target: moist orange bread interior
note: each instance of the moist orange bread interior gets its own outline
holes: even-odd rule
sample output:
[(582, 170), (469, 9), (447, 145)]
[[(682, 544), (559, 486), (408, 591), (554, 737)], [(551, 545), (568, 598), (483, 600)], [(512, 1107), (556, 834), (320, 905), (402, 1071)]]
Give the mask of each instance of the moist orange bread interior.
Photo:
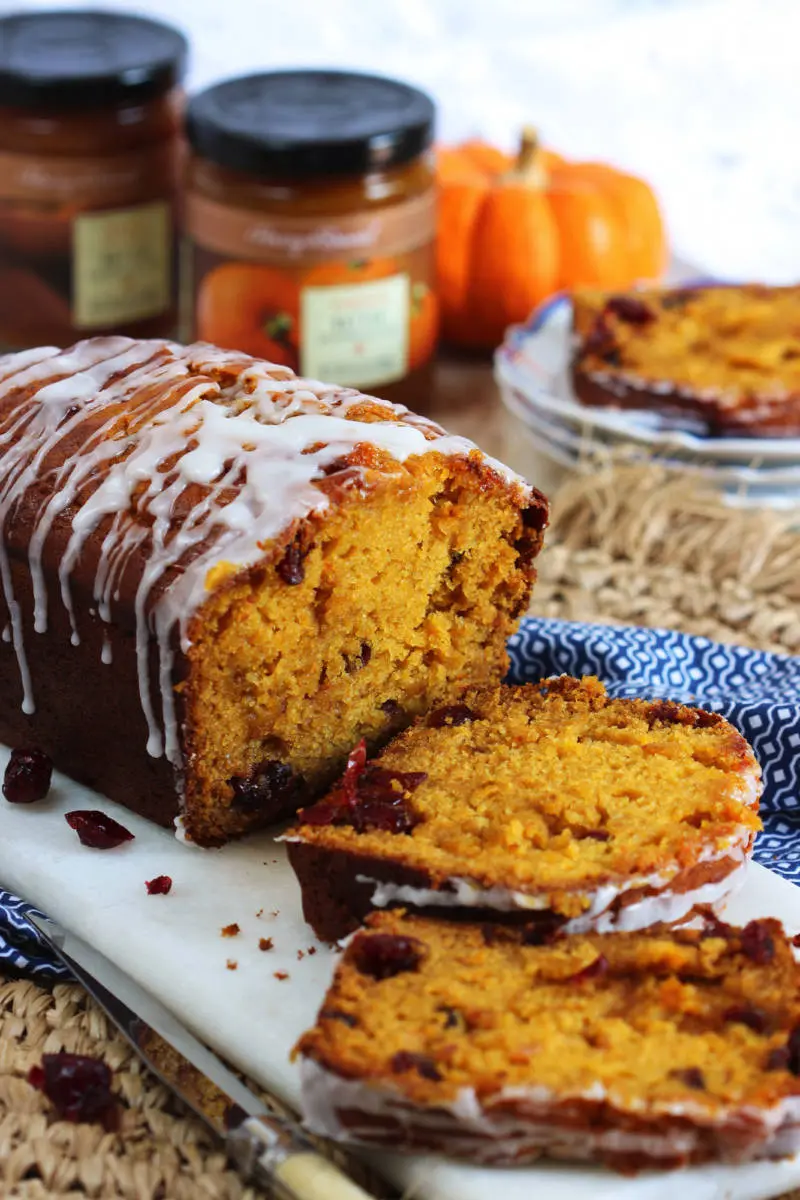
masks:
[(333, 781), (354, 742), (363, 735), (373, 748), (440, 698), (457, 694), (464, 686), (501, 677), (508, 663), (505, 643), (527, 603), (532, 576), (529, 553), (539, 535), (527, 540), (518, 506), (505, 489), (493, 487), (479, 464), (433, 454), (369, 471), (369, 450), (351, 455), (353, 466), (366, 459), (366, 487), (349, 492), (332, 476), (327, 485), (339, 493), (326, 520), (308, 519), (293, 547), (294, 574), (271, 565), (223, 588), (204, 606), (189, 653), (188, 738), (193, 769), (186, 793), (192, 827), (212, 842), (244, 830), (254, 821), (237, 795), (236, 780), (251, 780), (264, 762), (285, 771), (286, 812)]
[(363, 822), (355, 828), (339, 784), (321, 803), (302, 812), (289, 836), (309, 846), (398, 862), (424, 871), (436, 885), (464, 876), (488, 889), (496, 885), (548, 894), (551, 909), (571, 917), (587, 906), (584, 890), (614, 880), (680, 870), (724, 855), (729, 846), (739, 861), (760, 825), (756, 810), (758, 767), (744, 738), (720, 716), (665, 702), (609, 698), (598, 679), (560, 677), (535, 685), (472, 690), (461, 703), (431, 712), (389, 744), (363, 779), (366, 796), (374, 795), (373, 778), (382, 784), (385, 801), (408, 816), (399, 833), (370, 825), (367, 805)]
[(585, 1095), (635, 1114), (682, 1103), (707, 1114), (731, 1105), (769, 1106), (800, 1093), (800, 972), (778, 921), (755, 921), (741, 930), (715, 923), (704, 929), (571, 937), (546, 945), (526, 945), (519, 930), (433, 920), (396, 911), (372, 914), (348, 945), (314, 1027), (299, 1040), (298, 1051), (338, 1075), (404, 1094), (414, 1105), (431, 1106), (453, 1102), (462, 1088), (473, 1088), (480, 1102), (489, 1100), (503, 1089), (545, 1088), (556, 1099)]

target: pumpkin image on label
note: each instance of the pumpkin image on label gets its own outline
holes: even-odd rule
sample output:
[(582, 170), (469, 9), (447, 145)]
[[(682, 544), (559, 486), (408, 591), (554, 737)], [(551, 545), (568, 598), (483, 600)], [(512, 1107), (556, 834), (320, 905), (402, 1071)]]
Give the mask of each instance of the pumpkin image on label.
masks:
[(249, 354), (299, 370), (300, 293), (297, 282), (290, 274), (263, 264), (240, 262), (226, 262), (213, 268), (202, 280), (198, 289), (196, 313), (196, 334), (200, 340), (241, 350)]

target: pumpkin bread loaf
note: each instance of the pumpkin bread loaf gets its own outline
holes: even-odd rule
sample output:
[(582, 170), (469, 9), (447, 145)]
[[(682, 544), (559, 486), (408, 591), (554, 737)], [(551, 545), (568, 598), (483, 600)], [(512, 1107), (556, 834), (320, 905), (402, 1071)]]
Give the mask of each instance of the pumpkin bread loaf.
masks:
[(500, 675), (507, 665), (505, 643), (527, 606), (547, 513), (545, 498), (468, 442), (399, 407), (354, 391), (296, 378), (289, 369), (215, 347), (113, 337), (88, 340), (62, 352), (50, 346), (0, 358), (0, 608), (0, 739), (14, 744), (35, 743), (68, 774), (164, 825), (182, 813), (186, 834), (200, 844), (213, 844), (286, 815), (330, 785), (359, 737), (375, 747), (441, 698)]
[(305, 917), (323, 939), (335, 940), (353, 929), (371, 906), (401, 904), (452, 916), (498, 919), (571, 932), (637, 928), (684, 918), (698, 904), (720, 904), (740, 882), (759, 822), (760, 770), (745, 739), (722, 716), (668, 702), (609, 698), (598, 679), (561, 676), (536, 685), (484, 687), (427, 714), (368, 763), (362, 746), (354, 752), (344, 777), (322, 801), (303, 811), (286, 835), (290, 859), (301, 884)]
[(711, 919), (700, 928), (576, 936), (533, 945), (524, 931), (506, 926), (462, 924), (395, 912), (372, 914), (347, 947), (314, 1025), (299, 1041), (305, 1117), (312, 1130), (328, 1137), (407, 1150), (437, 1151), (486, 1163), (523, 1163), (541, 1155), (597, 1160), (624, 1171), (721, 1159), (736, 1161), (790, 1155), (800, 1147), (800, 970), (779, 922), (760, 919), (739, 930)]
[(575, 346), (571, 367), (574, 390), (579, 400), (588, 405), (654, 410), (669, 415), (679, 415), (702, 433), (731, 436), (800, 436), (800, 288), (752, 285), (737, 287), (706, 287), (640, 291), (624, 294), (578, 291), (573, 296)]

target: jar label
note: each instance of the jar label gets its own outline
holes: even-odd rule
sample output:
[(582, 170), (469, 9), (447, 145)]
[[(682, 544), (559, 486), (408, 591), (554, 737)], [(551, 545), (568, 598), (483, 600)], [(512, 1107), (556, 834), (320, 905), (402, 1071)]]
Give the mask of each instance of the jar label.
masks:
[(177, 157), (171, 142), (166, 142), (115, 155), (77, 156), (32, 155), (0, 151), (0, 200), (18, 202), (28, 201), (54, 209), (67, 204), (86, 208), (115, 207), (153, 195), (155, 180), (160, 193), (172, 190), (177, 174)]
[(432, 241), (435, 235), (436, 199), (432, 189), (424, 195), (372, 212), (326, 218), (318, 216), (274, 216), (226, 205), (199, 195), (188, 195), (186, 205), (186, 229), (198, 245), (222, 255), (265, 263), (289, 269), (314, 265), (404, 254)]
[(410, 285), (408, 274), (399, 274), (387, 278), (359, 284), (302, 288), (301, 294), (301, 318), (303, 333), (300, 361), (302, 374), (313, 378), (330, 379), (346, 386), (365, 387), (391, 383), (404, 377), (408, 369)]
[(76, 215), (72, 227), (73, 249), (73, 324), (80, 329), (107, 327), (155, 316), (169, 309), (171, 299), (172, 237), (170, 205), (161, 201), (110, 212), (89, 212)]

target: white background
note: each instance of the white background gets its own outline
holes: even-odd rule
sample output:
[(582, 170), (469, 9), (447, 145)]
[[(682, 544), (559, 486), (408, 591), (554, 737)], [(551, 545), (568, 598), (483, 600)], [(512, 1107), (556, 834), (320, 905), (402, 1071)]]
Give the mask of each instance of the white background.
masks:
[[(649, 175), (661, 193), (677, 253), (707, 270), (731, 278), (761, 278), (776, 282), (800, 281), (800, 0), (142, 0), (137, 4), (107, 0), (106, 8), (133, 8), (172, 20), (187, 29), (194, 46), (190, 86), (197, 87), (226, 76), (265, 67), (307, 65), (354, 67), (399, 75), (432, 91), (440, 107), (440, 135), (448, 140), (479, 133), (510, 146), (521, 123), (532, 120), (552, 145), (573, 156), (606, 158)], [(11, 0), (0, 11), (59, 6), (59, 1)]]

